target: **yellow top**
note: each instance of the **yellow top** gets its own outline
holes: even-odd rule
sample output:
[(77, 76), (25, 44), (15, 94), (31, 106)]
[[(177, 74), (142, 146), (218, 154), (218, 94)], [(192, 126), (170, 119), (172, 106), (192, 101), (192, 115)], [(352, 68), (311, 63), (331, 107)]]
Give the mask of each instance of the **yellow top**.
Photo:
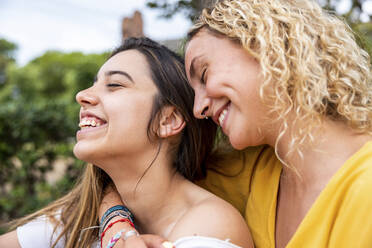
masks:
[[(347, 160), (331, 179), (316, 200), (303, 220), (287, 246), (288, 248), (297, 247), (372, 247), (372, 141), (364, 145), (360, 150)], [(243, 153), (227, 159), (221, 163), (213, 164), (207, 174), (207, 178), (198, 184), (229, 202), (237, 208), (245, 218), (253, 237), (256, 247), (275, 247), (275, 223), (277, 194), (282, 166), (276, 157), (272, 148), (265, 146), (247, 148)]]

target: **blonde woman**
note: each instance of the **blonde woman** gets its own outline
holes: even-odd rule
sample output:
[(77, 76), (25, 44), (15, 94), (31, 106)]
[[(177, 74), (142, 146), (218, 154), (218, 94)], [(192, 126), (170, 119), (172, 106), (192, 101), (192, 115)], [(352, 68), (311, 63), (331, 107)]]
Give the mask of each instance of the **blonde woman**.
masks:
[(350, 28), (335, 16), (324, 11), (314, 0), (232, 0), (218, 2), (212, 10), (205, 10), (189, 35), (185, 62), (188, 79), (195, 92), (194, 115), (199, 118), (211, 117), (226, 135), (234, 148), (241, 149), (253, 146), (261, 146), (248, 149), (245, 153), (246, 160), (244, 172), (235, 178), (227, 177), (211, 172), (204, 185), (234, 204), (244, 214), (256, 247), (372, 247), (372, 88), (370, 58), (356, 43)]
[[(231, 205), (189, 181), (203, 176), (205, 169), (205, 158), (212, 148), (216, 127), (211, 123), (192, 118), (193, 91), (187, 82), (182, 59), (166, 48), (146, 38), (129, 38), (117, 49), (100, 69), (92, 86), (78, 93), (76, 99), (81, 106), (80, 115), (80, 130), (76, 133), (77, 141), (73, 153), (80, 159), (94, 165), (88, 165), (80, 182), (68, 195), (36, 213), (21, 220), (17, 230), (0, 237), (0, 247), (44, 248), (51, 247), (139, 247), (146, 245), (137, 237), (138, 232), (156, 234), (175, 242), (178, 247), (195, 247), (186, 244), (208, 243), (208, 247), (234, 248), (239, 247), (253, 247), (248, 229), (239, 213)], [(110, 203), (123, 200), (134, 216), (134, 220), (123, 206), (108, 209)], [(163, 247), (161, 240), (154, 247)], [(100, 223), (100, 231), (96, 228)]]
[(245, 149), (240, 158), (217, 164), (200, 184), (232, 203), (244, 216), (249, 227), (256, 247), (372, 247), (372, 91), (370, 57), (356, 43), (350, 28), (335, 16), (325, 11), (313, 0), (227, 0), (218, 2), (211, 10), (204, 10), (199, 20), (189, 34), (189, 40), (186, 46), (185, 62), (188, 79), (195, 92), (194, 115), (199, 119), (208, 118), (213, 119), (236, 149)]

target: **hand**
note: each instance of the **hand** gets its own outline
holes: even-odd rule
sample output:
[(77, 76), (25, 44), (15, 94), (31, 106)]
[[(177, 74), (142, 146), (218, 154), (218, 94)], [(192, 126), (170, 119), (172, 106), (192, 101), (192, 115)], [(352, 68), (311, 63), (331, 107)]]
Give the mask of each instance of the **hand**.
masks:
[[(171, 243), (166, 241), (165, 239), (161, 237), (156, 235), (144, 234), (145, 235), (133, 236), (129, 237), (125, 242), (122, 238), (115, 244), (115, 248), (170, 248), (174, 247)], [(117, 205), (124, 205), (119, 194), (114, 186), (108, 186), (105, 190), (103, 199), (100, 205), (99, 212), (99, 218), (101, 219), (107, 209)], [(124, 229), (128, 231), (135, 229), (126, 222), (121, 222), (114, 225), (108, 230), (103, 239), (103, 248), (106, 247), (111, 237), (119, 231)], [(117, 220), (119, 218), (115, 218), (111, 221)]]
[(122, 235), (122, 237), (115, 243), (115, 248), (170, 248), (175, 247), (169, 242), (168, 242), (163, 238), (159, 236), (147, 234), (138, 236), (134, 235), (129, 237), (125, 240), (123, 238), (126, 232), (130, 231), (135, 229), (126, 223), (118, 223), (112, 227), (104, 237), (102, 241), (103, 248), (107, 247), (107, 245), (111, 237), (115, 236), (115, 233), (121, 230), (126, 230)]

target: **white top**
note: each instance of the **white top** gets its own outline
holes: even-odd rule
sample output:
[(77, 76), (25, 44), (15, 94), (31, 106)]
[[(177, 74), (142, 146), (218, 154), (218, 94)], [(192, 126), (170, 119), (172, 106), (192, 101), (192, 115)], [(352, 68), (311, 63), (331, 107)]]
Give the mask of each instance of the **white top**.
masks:
[[(54, 227), (52, 223), (44, 216), (42, 216), (17, 228), (17, 234), (18, 240), (22, 248), (30, 248), (34, 247), (43, 248), (49, 248), (57, 238), (59, 233), (58, 228), (53, 236), (53, 231)], [(57, 242), (56, 248), (63, 248), (66, 241), (62, 238)]]
[(240, 247), (235, 245), (231, 243), (230, 243), (228, 239), (224, 241), (222, 240), (210, 237), (196, 236), (191, 236), (187, 237), (184, 237), (179, 239), (173, 243), (176, 247), (177, 248), (242, 248)]
[[(32, 248), (36, 247), (41, 248), (49, 248), (56, 239), (58, 237), (60, 229), (57, 229), (52, 238), (54, 225), (49, 222), (45, 216), (42, 216), (24, 225), (17, 228), (17, 236), (20, 244), (22, 248)], [(227, 240), (223, 241), (215, 238), (199, 236), (182, 237), (173, 243), (178, 248), (241, 248), (231, 243)], [(56, 248), (63, 248), (65, 243), (64, 237), (57, 242)], [(92, 248), (100, 247), (99, 246), (98, 242), (92, 245)]]

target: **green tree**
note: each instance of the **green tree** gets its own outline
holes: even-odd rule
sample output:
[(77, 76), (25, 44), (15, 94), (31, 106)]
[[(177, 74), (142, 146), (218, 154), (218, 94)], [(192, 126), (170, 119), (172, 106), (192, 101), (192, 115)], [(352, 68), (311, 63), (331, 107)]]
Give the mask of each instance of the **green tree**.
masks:
[[(65, 102), (32, 103), (21, 101), (15, 101), (7, 104), (0, 104), (0, 179), (1, 183), (0, 188), (0, 219), (6, 221), (26, 214), (39, 208), (64, 193), (70, 186), (59, 182), (55, 185), (49, 185), (46, 179), (47, 173), (53, 170), (53, 166), (58, 159), (66, 160), (67, 171), (77, 169), (78, 161), (68, 160), (72, 155), (71, 151), (73, 134), (76, 129), (76, 124), (72, 120), (66, 119), (66, 114), (68, 106)], [(76, 172), (68, 173), (63, 177), (71, 178)]]
[(213, 4), (216, 0), (181, 0), (177, 1), (161, 0), (150, 0), (152, 1), (148, 1), (147, 6), (151, 8), (158, 9), (160, 9), (162, 12), (161, 16), (166, 18), (170, 18), (174, 16), (174, 15), (178, 13), (182, 13), (188, 17), (191, 21), (195, 20), (199, 15), (201, 13), (202, 9)]
[[(180, 0), (176, 1), (166, 0), (150, 0), (147, 4), (148, 8), (160, 9), (162, 13), (161, 16), (166, 18), (170, 18), (178, 13), (182, 13), (188, 17), (192, 22), (200, 14), (202, 9), (211, 5), (218, 0)], [(362, 15), (370, 17), (370, 14), (365, 12), (363, 9), (363, 4), (370, 0), (349, 0), (350, 6), (349, 10), (345, 13), (343, 15), (350, 24), (359, 23)], [(319, 3), (325, 8), (334, 12), (343, 0), (318, 0)], [(368, 23), (369, 18), (363, 21)]]
[[(366, 12), (363, 7), (366, 2), (371, 0), (349, 0), (349, 5), (350, 5), (349, 9), (340, 15), (340, 16), (346, 20), (346, 21), (354, 31), (358, 43), (372, 56), (372, 32), (371, 13)], [(341, 0), (331, 1), (333, 0), (324, 0), (320, 1), (325, 9), (332, 11), (332, 12), (336, 10), (339, 4), (340, 6)]]
[[(364, 12), (363, 5), (364, 3), (371, 0), (349, 0), (350, 8), (344, 13), (339, 13), (340, 16), (345, 19), (354, 31), (356, 36), (357, 42), (370, 54), (372, 54), (372, 30), (371, 13)], [(218, 0), (181, 0), (177, 1), (165, 0), (151, 0), (146, 4), (150, 8), (161, 10), (161, 16), (165, 18), (171, 18), (178, 13), (182, 13), (192, 21), (196, 19), (200, 14), (202, 9), (215, 3)], [(336, 12), (337, 7), (341, 4), (342, 0), (318, 0), (321, 5), (326, 9), (332, 12)]]
[(14, 57), (17, 47), (15, 44), (4, 39), (0, 39), (0, 90), (3, 84), (4, 86), (6, 79), (6, 70), (9, 64), (15, 61)]
[[(106, 59), (108, 53), (96, 54), (84, 54), (79, 52), (65, 53), (54, 51), (49, 51), (22, 67), (18, 67), (15, 63), (9, 63), (4, 73), (7, 79), (5, 84), (0, 89), (0, 224), (34, 211), (66, 193), (73, 185), (76, 178), (80, 173), (83, 163), (73, 158), (72, 150), (75, 140), (75, 134), (78, 128), (78, 116), (79, 106), (75, 100), (75, 96), (78, 91), (91, 85), (98, 70)], [(62, 163), (65, 169), (58, 174), (56, 166)], [(55, 181), (51, 182), (50, 175), (57, 176)], [(13, 61), (11, 56), (7, 56)]]
[(8, 87), (12, 88), (11, 93), (7, 96), (9, 101), (10, 98), (36, 101), (55, 99), (63, 99), (75, 102), (74, 96), (78, 91), (91, 85), (99, 67), (105, 60), (107, 54), (91, 54), (85, 55), (79, 52), (68, 53), (64, 53), (56, 51), (49, 51), (28, 63), (26, 66), (19, 68), (15, 65), (8, 70)]

